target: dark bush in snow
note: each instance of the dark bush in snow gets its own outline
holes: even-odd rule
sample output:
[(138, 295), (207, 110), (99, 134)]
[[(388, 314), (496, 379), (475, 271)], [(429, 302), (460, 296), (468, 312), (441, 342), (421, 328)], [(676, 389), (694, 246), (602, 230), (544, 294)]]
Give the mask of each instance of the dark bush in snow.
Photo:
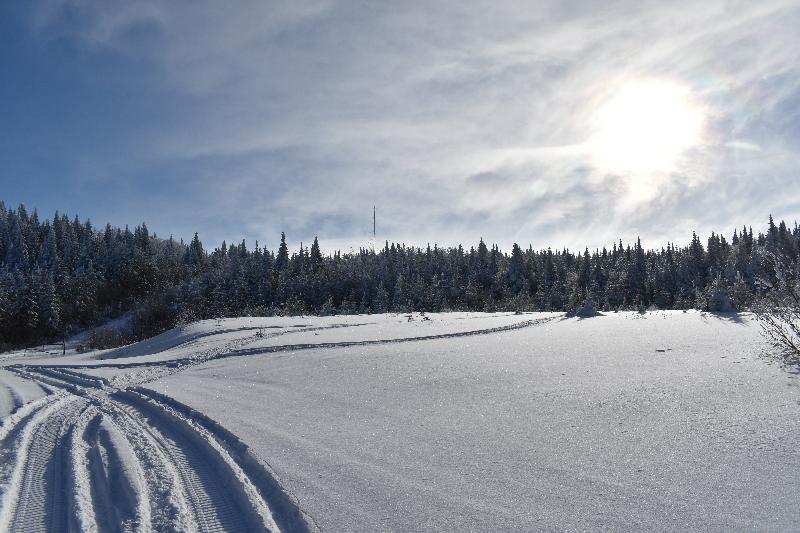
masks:
[(567, 316), (581, 318), (589, 318), (597, 316), (602, 316), (602, 313), (596, 310), (592, 303), (587, 301), (583, 306), (575, 309), (567, 314)]
[(713, 312), (735, 312), (734, 303), (729, 294), (729, 289), (724, 282), (720, 274), (714, 280), (707, 291), (706, 302), (706, 310)]
[(121, 329), (110, 327), (101, 327), (94, 330), (89, 334), (88, 347), (92, 349), (104, 349), (113, 348), (129, 344), (136, 340), (130, 332), (119, 330)]

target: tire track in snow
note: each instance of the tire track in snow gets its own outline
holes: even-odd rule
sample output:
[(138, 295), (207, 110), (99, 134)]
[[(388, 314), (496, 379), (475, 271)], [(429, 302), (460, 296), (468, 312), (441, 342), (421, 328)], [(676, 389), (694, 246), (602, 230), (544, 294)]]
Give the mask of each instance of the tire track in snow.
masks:
[(134, 403), (122, 400), (123, 408), (132, 419), (139, 419), (177, 471), (179, 482), (178, 489), (182, 490), (190, 506), (199, 531), (210, 533), (229, 531), (248, 531), (247, 525), (243, 519), (244, 510), (232, 499), (225, 486), (221, 484), (215, 468), (215, 458), (204, 452), (201, 448), (202, 444), (177, 428), (170, 427), (170, 422), (162, 417), (159, 413), (149, 412)]
[(272, 346), (234, 353), (226, 354), (220, 358), (254, 355), (261, 353), (269, 353), (315, 349), (394, 344), (476, 336), (511, 331), (541, 325), (552, 321), (560, 317), (548, 317), (519, 322), (514, 324), (476, 330), (411, 337), (405, 337), (390, 339), (382, 339), (355, 341), (347, 341), (323, 343), (312, 343)]
[(12, 523), (11, 531), (24, 531), (28, 533), (67, 531), (70, 523), (68, 504), (70, 489), (68, 467), (68, 446), (62, 444), (68, 437), (65, 424), (68, 418), (78, 413), (81, 407), (85, 407), (86, 402), (78, 399), (72, 400), (52, 413), (32, 433), (33, 442), (28, 451), (27, 464), (20, 489), (20, 493)]
[[(304, 324), (285, 326), (279, 326), (271, 325), (216, 329), (209, 331), (194, 333), (174, 342), (167, 342), (158, 346), (155, 350), (147, 351), (148, 355), (159, 353), (182, 346), (189, 346), (204, 338), (223, 334), (249, 331), (262, 332), (262, 338), (268, 338), (301, 331), (307, 332), (331, 329), (355, 327), (374, 324), (374, 322), (361, 322), (357, 323), (336, 323), (324, 326), (311, 326)], [(132, 357), (136, 357), (141, 354), (138, 349), (142, 343), (151, 344), (160, 336), (119, 348), (99, 355), (99, 360), (111, 360)], [(264, 330), (280, 329), (280, 331), (263, 334)]]
[[(5, 368), (0, 368), (0, 411), (3, 419), (8, 418), (19, 410), (29, 402), (38, 400), (49, 392), (46, 388), (41, 387), (37, 382), (20, 378), (13, 375), (9, 376)], [(0, 427), (6, 424), (5, 420), (0, 421)], [(8, 377), (13, 377), (13, 379), (8, 379)]]
[(57, 399), (57, 395), (50, 395), (28, 403), (19, 408), (12, 414), (3, 420), (3, 424), (0, 428), (0, 451), (14, 451), (8, 444), (7, 441), (11, 440), (11, 433), (18, 431), (20, 426), (24, 425), (36, 412)]
[[(248, 472), (254, 472), (252, 463), (242, 465), (240, 456), (232, 454), (216, 434), (201, 427), (170, 406), (141, 394), (113, 387), (105, 380), (57, 368), (19, 366), (13, 369), (18, 374), (59, 389), (64, 397), (88, 410), (84, 416), (65, 421), (68, 415), (50, 416), (36, 435), (37, 444), (28, 450), (28, 459), (21, 467), (25, 482), (18, 492), (19, 502), (38, 491), (51, 490), (53, 494), (44, 505), (21, 507), (13, 515), (14, 531), (64, 531), (74, 523), (83, 531), (133, 530), (132, 525), (138, 524), (137, 531), (200, 531), (205, 532), (240, 531), (307, 531), (316, 529), (296, 507), (287, 513), (287, 502), (280, 501), (276, 521), (258, 479), (254, 484)], [(103, 497), (112, 489), (111, 473), (120, 469), (119, 450), (128, 448), (135, 459), (127, 461), (128, 476), (119, 491), (129, 493), (120, 510), (116, 500)], [(72, 472), (73, 487), (66, 494), (71, 500), (55, 497), (66, 493), (55, 489), (64, 486), (63, 477), (50, 479), (41, 473), (43, 468), (49, 473)], [(98, 428), (103, 419), (113, 427), (117, 442)], [(48, 464), (46, 450), (58, 450)], [(145, 488), (131, 498), (135, 484)], [(36, 483), (44, 476), (48, 484)], [(42, 530), (43, 523), (53, 526)], [(121, 510), (128, 518), (120, 519)]]
[[(549, 322), (554, 317), (528, 320), (504, 326), (469, 331), (393, 339), (278, 345), (243, 350), (246, 346), (265, 337), (241, 338), (179, 360), (128, 365), (112, 364), (102, 366), (136, 368), (141, 370), (110, 380), (77, 372), (82, 366), (14, 366), (9, 369), (56, 394), (17, 408), (0, 429), (0, 442), (3, 446), (0, 483), (5, 481), (2, 521), (14, 531), (106, 531), (310, 531), (318, 529), (310, 518), (301, 512), (296, 501), (283, 490), (276, 478), (235, 436), (211, 419), (174, 400), (135, 386), (213, 359), (284, 351), (400, 343), (481, 335), (525, 328)], [(9, 465), (16, 466), (11, 476)]]
[(195, 431), (209, 435), (208, 441), (217, 443), (236, 464), (233, 470), (240, 469), (239, 478), (247, 477), (245, 484), (252, 484), (252, 490), (257, 492), (263, 500), (270, 502), (270, 510), (274, 521), (280, 525), (279, 529), (287, 531), (309, 531), (318, 529), (311, 518), (301, 511), (296, 500), (282, 488), (276, 475), (254, 455), (240, 439), (208, 416), (185, 405), (172, 398), (149, 389), (135, 387), (131, 391), (143, 401), (152, 402), (195, 427)]
[(86, 401), (77, 397), (65, 395), (35, 413), (23, 429), (16, 443), (17, 462), (15, 470), (9, 482), (8, 491), (4, 496), (1, 525), (4, 530), (31, 533), (54, 531), (67, 531), (69, 523), (68, 504), (69, 484), (66, 454), (69, 448), (62, 444), (69, 428), (68, 419), (87, 405)]
[[(177, 470), (147, 430), (139, 421), (131, 418), (118, 402), (112, 402), (100, 388), (84, 387), (77, 384), (93, 383), (88, 375), (84, 378), (44, 367), (19, 367), (12, 370), (31, 379), (36, 379), (80, 397), (88, 398), (98, 411), (109, 418), (120, 432), (133, 453), (136, 465), (130, 468), (138, 478), (132, 483), (145, 487), (140, 499), (140, 505), (149, 505), (148, 509), (140, 510), (139, 515), (146, 518), (147, 522), (142, 524), (141, 531), (173, 532), (178, 531), (198, 531), (188, 503), (180, 489), (181, 483)], [(82, 523), (90, 513), (95, 524), (104, 520), (103, 516), (96, 516), (93, 510), (99, 506), (97, 502), (86, 502), (85, 498), (92, 498), (92, 489), (84, 488), (77, 507), (74, 512)], [(91, 464), (91, 459), (78, 459), (84, 476), (88, 474), (97, 480), (97, 470), (105, 470), (105, 465)], [(73, 450), (73, 457), (81, 453)], [(91, 480), (86, 482), (91, 488)]]
[[(98, 415), (96, 410), (90, 405), (78, 418), (71, 430), (71, 441), (70, 445), (71, 458), (72, 500), (78, 529), (84, 533), (96, 533), (101, 523), (95, 516), (95, 507), (91, 497), (91, 487), (88, 482), (90, 469), (87, 460), (89, 439), (86, 438), (89, 425)], [(111, 531), (110, 527), (105, 530)]]
[(0, 408), (7, 404), (7, 411), (3, 409), (4, 413), (12, 414), (24, 405), (24, 401), (18, 392), (13, 387), (0, 383), (1, 395), (5, 397), (5, 398), (0, 399)]
[(20, 470), (19, 465), (26, 460), (27, 444), (31, 430), (40, 421), (48, 407), (63, 397), (56, 395), (52, 395), (27, 404), (5, 420), (5, 424), (0, 430), (0, 526), (3, 522), (1, 517), (5, 512), (16, 500), (15, 490)]
[(239, 339), (235, 339), (222, 345), (213, 347), (205, 351), (199, 352), (188, 358), (180, 360), (175, 364), (166, 367), (152, 366), (143, 367), (140, 372), (131, 374), (127, 373), (114, 378), (110, 383), (119, 388), (124, 388), (132, 385), (136, 385), (180, 372), (190, 367), (212, 359), (216, 359), (227, 353), (235, 352), (247, 345), (258, 341), (259, 337), (254, 336)]
[(197, 526), (188, 502), (181, 488), (181, 481), (177, 469), (146, 428), (137, 420), (124, 410), (121, 405), (106, 398), (102, 402), (102, 413), (107, 415), (126, 442), (133, 454), (134, 470), (139, 485), (145, 488), (146, 493), (141, 497), (148, 502), (139, 502), (146, 507), (139, 512), (144, 517), (149, 516), (149, 522), (143, 525), (157, 532), (184, 531), (197, 531)]
[[(237, 357), (327, 348), (336, 348), (394, 344), (477, 336), (512, 331), (542, 325), (564, 317), (562, 315), (527, 320), (507, 325), (475, 330), (410, 337), (403, 337), (391, 339), (289, 344), (258, 347), (242, 351), (243, 346), (280, 334), (268, 335), (262, 338), (251, 337), (237, 340), (194, 356), (161, 361), (125, 363), (115, 363), (88, 365), (47, 365), (48, 369), (68, 370), (72, 371), (82, 369), (87, 370), (109, 368), (124, 370), (129, 369), (142, 369), (137, 372), (130, 372), (112, 380), (112, 384), (121, 388), (142, 384), (186, 370), (192, 366), (212, 360)], [(332, 329), (334, 325), (324, 328), (309, 328), (303, 331), (313, 331), (319, 329)]]
[(81, 531), (92, 533), (96, 531), (117, 531), (121, 532), (150, 531), (150, 502), (143, 482), (145, 475), (138, 462), (133, 460), (133, 451), (118, 429), (108, 417), (93, 406), (85, 411), (75, 426), (72, 435), (72, 467), (74, 484), (73, 491), (76, 503), (75, 510)]

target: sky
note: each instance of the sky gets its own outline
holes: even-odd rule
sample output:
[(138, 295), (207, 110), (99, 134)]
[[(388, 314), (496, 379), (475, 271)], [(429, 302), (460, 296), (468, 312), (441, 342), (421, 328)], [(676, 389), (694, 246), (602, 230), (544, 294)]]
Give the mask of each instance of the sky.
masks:
[(370, 245), (373, 205), (377, 206), (377, 241), (473, 245), (481, 237), (508, 250), (512, 242), (539, 247), (593, 248), (640, 236), (646, 247), (688, 242), (692, 231), (729, 233), (745, 224), (762, 230), (769, 214), (794, 222), (800, 215), (800, 1), (613, 1), (567, 0), (518, 2), (461, 0), (385, 2), (308, 0), (215, 2), (82, 0), (0, 2), (0, 197), (9, 207), (22, 203), (49, 218), (55, 210), (91, 219), (96, 225), (145, 223), (160, 236), (190, 239), (196, 230), (207, 247), (243, 239), (276, 248), (282, 230), (292, 244), (318, 237), (325, 250)]

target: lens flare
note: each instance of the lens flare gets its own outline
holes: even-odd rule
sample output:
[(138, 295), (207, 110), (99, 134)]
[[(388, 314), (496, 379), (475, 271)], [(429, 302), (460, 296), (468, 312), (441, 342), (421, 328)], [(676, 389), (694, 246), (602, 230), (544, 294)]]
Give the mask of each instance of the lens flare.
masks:
[(608, 173), (646, 177), (658, 172), (664, 173), (675, 169), (682, 155), (689, 149), (700, 144), (705, 120), (705, 111), (693, 98), (690, 88), (676, 82), (661, 80), (640, 80), (626, 83), (598, 108), (593, 121), (593, 133), (590, 143), (595, 165), (600, 169)]

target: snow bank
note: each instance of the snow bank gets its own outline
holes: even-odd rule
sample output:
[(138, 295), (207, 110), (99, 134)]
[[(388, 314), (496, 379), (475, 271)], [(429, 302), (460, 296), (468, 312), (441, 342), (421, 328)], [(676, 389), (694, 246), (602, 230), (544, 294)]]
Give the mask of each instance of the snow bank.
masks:
[(0, 369), (0, 419), (4, 419), (21, 407), (29, 402), (36, 400), (45, 396), (45, 391), (38, 385), (34, 382), (24, 379), (6, 370)]

